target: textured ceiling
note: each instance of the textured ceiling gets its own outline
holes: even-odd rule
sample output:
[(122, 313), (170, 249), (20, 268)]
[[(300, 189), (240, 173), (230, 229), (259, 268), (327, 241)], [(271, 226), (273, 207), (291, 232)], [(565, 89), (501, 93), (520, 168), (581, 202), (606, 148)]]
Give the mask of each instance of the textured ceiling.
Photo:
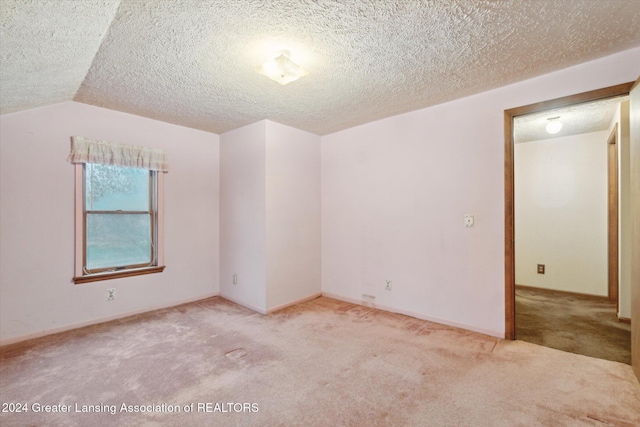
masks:
[[(514, 117), (514, 143), (520, 143), (541, 140), (599, 131), (608, 130), (611, 124), (619, 103), (628, 100), (629, 96), (623, 96), (585, 103), (522, 116)], [(557, 134), (551, 135), (545, 131), (550, 118), (558, 117), (563, 125), (561, 130)]]
[(121, 0), (44, 1), (38, 0), (0, 0), (0, 113), (3, 114), (69, 100), (73, 99), (88, 72), (94, 57), (107, 31)]
[[(171, 0), (130, 0), (112, 1), (44, 0), (34, 1), (0, 0), (2, 41), (0, 48), (2, 63), (1, 109), (3, 113), (70, 99), (217, 133), (218, 134), (265, 118), (322, 135), (370, 121), (448, 101), (560, 69), (640, 45), (640, 0), (521, 0), (517, 1), (469, 0), (314, 0)], [(255, 72), (255, 68), (283, 49), (291, 50), (291, 58), (309, 71), (309, 75), (284, 87)]]

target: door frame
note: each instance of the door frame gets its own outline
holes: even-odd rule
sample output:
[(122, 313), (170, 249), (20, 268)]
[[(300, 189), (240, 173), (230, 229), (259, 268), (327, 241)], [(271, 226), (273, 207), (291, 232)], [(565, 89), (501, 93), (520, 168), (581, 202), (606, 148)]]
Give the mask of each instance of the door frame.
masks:
[(619, 171), (618, 164), (619, 151), (618, 136), (618, 123), (616, 123), (613, 128), (607, 142), (607, 201), (608, 205), (607, 212), (608, 242), (607, 246), (608, 260), (608, 298), (610, 302), (616, 301), (616, 312), (619, 311), (619, 233), (618, 229), (619, 223), (619, 190), (618, 186), (619, 182), (618, 175)]
[(626, 83), (586, 92), (527, 105), (510, 109), (504, 111), (504, 130), (505, 152), (504, 162), (505, 166), (505, 218), (505, 339), (514, 340), (516, 327), (515, 322), (515, 217), (514, 156), (513, 121), (516, 116), (537, 112), (619, 96), (628, 95), (635, 82)]

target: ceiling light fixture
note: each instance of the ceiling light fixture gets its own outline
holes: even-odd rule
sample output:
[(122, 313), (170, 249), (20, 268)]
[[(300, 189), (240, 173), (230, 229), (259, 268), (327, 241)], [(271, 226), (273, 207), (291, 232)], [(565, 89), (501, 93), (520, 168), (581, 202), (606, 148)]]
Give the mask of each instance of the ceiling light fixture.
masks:
[(285, 85), (300, 78), (308, 74), (304, 69), (290, 59), (290, 53), (288, 50), (284, 50), (276, 57), (266, 62), (255, 70), (259, 73), (266, 76), (282, 85)]
[(559, 121), (560, 116), (549, 118), (548, 117), (549, 122), (546, 126), (546, 131), (550, 134), (557, 134), (562, 128), (562, 122)]

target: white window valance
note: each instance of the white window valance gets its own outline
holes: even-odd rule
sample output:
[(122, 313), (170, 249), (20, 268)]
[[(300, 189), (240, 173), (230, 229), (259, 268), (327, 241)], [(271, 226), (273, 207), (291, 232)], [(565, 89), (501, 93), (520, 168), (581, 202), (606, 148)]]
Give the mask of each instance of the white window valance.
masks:
[(71, 151), (66, 161), (72, 163), (91, 163), (112, 165), (116, 165), (126, 167), (132, 167), (164, 172), (168, 172), (168, 162), (164, 150), (160, 149), (154, 149), (136, 146), (118, 144), (102, 141), (91, 140), (80, 136), (71, 136)]

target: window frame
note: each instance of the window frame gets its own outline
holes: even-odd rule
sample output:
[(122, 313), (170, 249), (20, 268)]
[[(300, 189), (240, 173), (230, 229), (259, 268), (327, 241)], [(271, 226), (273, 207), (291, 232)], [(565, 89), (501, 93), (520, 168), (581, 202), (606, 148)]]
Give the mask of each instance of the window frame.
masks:
[[(152, 247), (151, 259), (154, 260), (153, 251), (155, 251), (155, 262), (152, 261), (152, 265), (146, 264), (112, 267), (96, 269), (90, 272), (85, 269), (86, 261), (86, 224), (87, 216), (85, 190), (85, 177), (86, 163), (75, 163), (75, 268), (73, 282), (77, 284), (141, 275), (164, 272), (164, 246), (163, 242), (164, 216), (164, 173), (157, 171), (149, 171), (150, 187), (150, 211), (152, 231), (151, 235)], [(129, 213), (124, 211), (115, 214), (124, 214)], [(137, 211), (132, 213), (141, 214)]]

